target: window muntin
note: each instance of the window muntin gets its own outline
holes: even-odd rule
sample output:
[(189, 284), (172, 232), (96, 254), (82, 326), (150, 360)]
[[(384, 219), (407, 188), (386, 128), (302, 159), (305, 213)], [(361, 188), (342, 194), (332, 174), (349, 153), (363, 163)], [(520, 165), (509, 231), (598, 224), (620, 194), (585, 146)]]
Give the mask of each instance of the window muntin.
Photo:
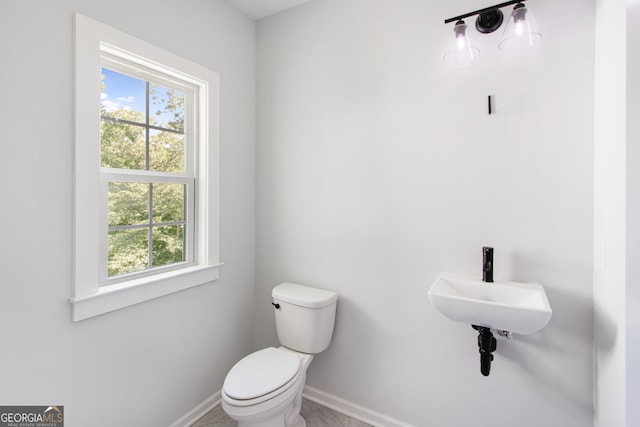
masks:
[(105, 235), (101, 273), (101, 284), (107, 284), (134, 276), (152, 273), (158, 269), (174, 268), (195, 263), (193, 209), (195, 202), (195, 163), (192, 136), (189, 127), (194, 121), (193, 88), (178, 86), (156, 74), (144, 73), (110, 61), (103, 57), (101, 90), (100, 151), (101, 175), (103, 186), (102, 200), (106, 205), (106, 227), (102, 227)]

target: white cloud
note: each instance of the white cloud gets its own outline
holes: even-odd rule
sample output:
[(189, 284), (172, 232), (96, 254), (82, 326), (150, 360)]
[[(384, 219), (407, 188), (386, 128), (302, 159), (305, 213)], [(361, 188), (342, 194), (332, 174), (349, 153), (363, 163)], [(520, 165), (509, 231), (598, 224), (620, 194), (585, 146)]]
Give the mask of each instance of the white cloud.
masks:
[(122, 105), (125, 103), (129, 104), (135, 102), (135, 97), (131, 96), (127, 97), (117, 97), (115, 101), (108, 98), (108, 93), (101, 93), (101, 104), (107, 112), (112, 112), (121, 109), (127, 110), (131, 110), (131, 105)]
[(121, 107), (118, 102), (115, 102), (111, 100), (104, 98), (103, 98), (101, 103), (104, 108), (105, 108), (107, 112), (112, 112), (121, 108)]

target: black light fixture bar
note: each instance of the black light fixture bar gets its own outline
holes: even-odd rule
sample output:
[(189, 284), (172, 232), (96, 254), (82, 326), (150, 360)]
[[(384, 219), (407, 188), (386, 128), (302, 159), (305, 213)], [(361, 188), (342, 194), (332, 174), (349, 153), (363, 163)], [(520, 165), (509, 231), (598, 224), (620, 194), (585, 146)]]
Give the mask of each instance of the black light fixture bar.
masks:
[(502, 3), (489, 7), (465, 14), (451, 18), (445, 20), (444, 23), (447, 24), (451, 22), (456, 21), (476, 15), (482, 14), (488, 12), (507, 6), (514, 4), (520, 3), (527, 0), (511, 0), (506, 2)]

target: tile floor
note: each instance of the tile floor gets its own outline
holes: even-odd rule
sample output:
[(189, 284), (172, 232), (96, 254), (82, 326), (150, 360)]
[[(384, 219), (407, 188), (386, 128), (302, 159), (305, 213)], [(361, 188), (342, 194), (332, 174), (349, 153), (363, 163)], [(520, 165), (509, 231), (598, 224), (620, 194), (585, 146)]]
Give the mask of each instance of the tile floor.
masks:
[[(303, 399), (301, 414), (305, 418), (307, 427), (372, 427), (362, 422), (353, 419), (306, 399)], [(237, 427), (237, 422), (230, 419), (222, 409), (220, 405), (218, 405), (207, 413), (194, 424), (190, 427)]]

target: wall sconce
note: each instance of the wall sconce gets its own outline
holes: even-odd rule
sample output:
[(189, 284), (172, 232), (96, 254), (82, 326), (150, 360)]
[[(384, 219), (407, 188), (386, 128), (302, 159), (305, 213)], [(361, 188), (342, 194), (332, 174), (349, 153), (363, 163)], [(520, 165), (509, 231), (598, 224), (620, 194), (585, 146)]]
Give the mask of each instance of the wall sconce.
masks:
[(507, 22), (503, 36), (497, 47), (503, 50), (507, 50), (521, 46), (532, 46), (542, 38), (531, 14), (522, 2), (527, 0), (513, 0), (444, 20), (445, 24), (456, 21), (453, 38), (449, 49), (443, 58), (446, 62), (471, 60), (479, 54), (479, 49), (473, 46), (467, 30), (467, 26), (463, 19), (477, 15), (475, 27), (480, 34), (489, 34), (494, 32), (503, 24), (504, 18), (501, 8), (515, 4)]
[(532, 46), (542, 38), (534, 18), (523, 3), (517, 3), (513, 10), (504, 32), (503, 37), (498, 46), (501, 50), (509, 50), (513, 48)]
[(479, 54), (480, 50), (477, 48), (471, 45), (471, 41), (467, 33), (467, 26), (464, 21), (461, 19), (457, 21), (454, 27), (454, 35), (449, 49), (445, 54), (443, 58), (445, 62), (458, 62), (474, 58)]

